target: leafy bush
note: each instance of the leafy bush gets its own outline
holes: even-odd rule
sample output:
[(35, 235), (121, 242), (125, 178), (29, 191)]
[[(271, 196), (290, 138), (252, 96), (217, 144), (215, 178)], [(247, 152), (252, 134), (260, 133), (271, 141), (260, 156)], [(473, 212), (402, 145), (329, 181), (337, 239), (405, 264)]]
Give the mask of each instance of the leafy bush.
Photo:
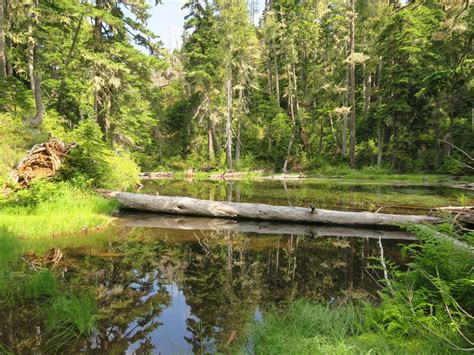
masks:
[(114, 151), (101, 139), (102, 134), (98, 125), (94, 121), (86, 120), (80, 123), (77, 129), (73, 131), (72, 139), (79, 145), (71, 151), (65, 163), (59, 172), (58, 179), (73, 181), (79, 181), (86, 182), (97, 187), (103, 187), (113, 189), (126, 189), (136, 185), (139, 181), (138, 175), (139, 169), (137, 165), (130, 156), (125, 152), (120, 150)]

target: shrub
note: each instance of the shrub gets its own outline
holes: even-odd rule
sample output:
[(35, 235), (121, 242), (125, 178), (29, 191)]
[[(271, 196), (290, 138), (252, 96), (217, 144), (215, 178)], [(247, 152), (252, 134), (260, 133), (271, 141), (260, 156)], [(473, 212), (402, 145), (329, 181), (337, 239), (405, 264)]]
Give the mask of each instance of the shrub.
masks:
[(139, 168), (130, 155), (123, 151), (119, 150), (114, 151), (101, 139), (102, 133), (95, 122), (90, 120), (86, 120), (81, 122), (72, 135), (73, 140), (79, 145), (71, 151), (65, 163), (59, 172), (58, 179), (73, 181), (80, 181), (89, 183), (97, 187), (103, 187), (113, 189), (126, 189), (138, 184), (138, 178)]

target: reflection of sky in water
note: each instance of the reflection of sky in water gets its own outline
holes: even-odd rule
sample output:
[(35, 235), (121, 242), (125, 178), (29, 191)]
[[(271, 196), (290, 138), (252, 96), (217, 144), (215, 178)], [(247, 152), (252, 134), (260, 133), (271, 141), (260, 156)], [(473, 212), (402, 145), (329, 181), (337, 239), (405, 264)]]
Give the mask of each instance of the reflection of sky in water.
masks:
[[(190, 306), (187, 304), (186, 299), (183, 293), (175, 283), (164, 285), (164, 288), (170, 296), (171, 300), (169, 307), (165, 308), (159, 317), (153, 320), (161, 325), (150, 334), (151, 341), (155, 347), (153, 354), (189, 354), (193, 353), (191, 345), (184, 338), (192, 338), (193, 334), (187, 329), (187, 319), (192, 319), (197, 322), (200, 320), (192, 314)], [(132, 354), (140, 347), (140, 341), (131, 345), (127, 350), (127, 354)], [(160, 292), (160, 284), (154, 281), (154, 292)], [(136, 324), (131, 324), (130, 328), (134, 328)]]

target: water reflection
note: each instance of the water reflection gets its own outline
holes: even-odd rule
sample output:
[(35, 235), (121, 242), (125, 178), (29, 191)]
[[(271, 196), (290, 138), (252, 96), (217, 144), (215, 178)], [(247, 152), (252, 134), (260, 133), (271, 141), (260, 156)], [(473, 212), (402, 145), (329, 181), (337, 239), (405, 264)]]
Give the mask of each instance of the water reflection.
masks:
[[(97, 294), (98, 310), (98, 325), (96, 333), (90, 338), (66, 345), (59, 351), (68, 352), (107, 353), (205, 353), (226, 352), (226, 344), (239, 337), (249, 320), (262, 318), (262, 311), (274, 304), (285, 304), (295, 298), (306, 297), (327, 302), (343, 302), (351, 298), (368, 299), (376, 298), (377, 280), (383, 277), (383, 272), (369, 268), (370, 265), (379, 265), (380, 245), (383, 245), (384, 257), (394, 263), (401, 264), (399, 243), (410, 242), (390, 238), (342, 237), (325, 230), (325, 237), (296, 234), (261, 234), (226, 231), (206, 231), (179, 229), (116, 226), (110, 229), (110, 238), (101, 245), (88, 249), (72, 248), (64, 251), (71, 266), (64, 275), (61, 286), (77, 294), (87, 291)], [(15, 352), (51, 352), (45, 334), (37, 331), (37, 326), (44, 330), (44, 321), (31, 304), (20, 312), (1, 310), (4, 321), (0, 333), (0, 340)]]
[[(376, 258), (380, 255), (379, 240), (366, 238), (314, 238), (297, 235), (276, 235), (264, 236), (227, 232), (195, 232), (146, 228), (123, 228), (122, 232), (127, 238), (126, 242), (114, 240), (107, 251), (113, 253), (128, 251), (129, 257), (112, 258), (104, 263), (104, 258), (92, 257), (77, 258), (77, 264), (100, 273), (99, 287), (104, 288), (107, 295), (100, 307), (101, 326), (95, 340), (81, 345), (80, 350), (95, 351), (173, 353), (208, 353), (225, 350), (225, 345), (233, 333), (240, 335), (246, 323), (253, 318), (261, 318), (261, 309), (276, 304), (283, 304), (295, 298), (307, 297), (324, 301), (342, 301), (352, 298), (373, 299), (378, 286), (375, 280), (381, 277), (378, 272), (366, 267), (377, 262)], [(385, 256), (392, 261), (400, 263), (398, 240), (382, 240)], [(123, 287), (123, 294), (113, 294), (118, 284)]]

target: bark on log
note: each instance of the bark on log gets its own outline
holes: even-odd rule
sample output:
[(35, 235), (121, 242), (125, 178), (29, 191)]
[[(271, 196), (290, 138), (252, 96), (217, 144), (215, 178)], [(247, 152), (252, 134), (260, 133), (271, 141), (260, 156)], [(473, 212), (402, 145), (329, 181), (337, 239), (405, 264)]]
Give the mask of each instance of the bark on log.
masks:
[(350, 212), (298, 207), (275, 206), (262, 204), (210, 201), (184, 197), (174, 197), (127, 193), (118, 193), (117, 198), (123, 207), (136, 210), (173, 214), (242, 219), (274, 221), (282, 221), (302, 223), (365, 226), (386, 226), (407, 223), (441, 223), (441, 218), (427, 216), (403, 215), (363, 212)]
[(249, 221), (240, 221), (229, 219), (198, 217), (189, 216), (187, 217), (181, 217), (166, 215), (154, 215), (143, 213), (131, 213), (129, 214), (121, 215), (117, 223), (122, 226), (129, 227), (157, 228), (162, 229), (192, 230), (221, 231), (227, 231), (245, 233), (270, 234), (289, 234), (302, 235), (316, 237), (350, 237), (377, 238), (395, 240), (416, 240), (416, 237), (409, 233), (397, 230), (383, 230), (345, 227), (339, 226), (321, 226), (306, 224), (287, 223), (283, 222)]

